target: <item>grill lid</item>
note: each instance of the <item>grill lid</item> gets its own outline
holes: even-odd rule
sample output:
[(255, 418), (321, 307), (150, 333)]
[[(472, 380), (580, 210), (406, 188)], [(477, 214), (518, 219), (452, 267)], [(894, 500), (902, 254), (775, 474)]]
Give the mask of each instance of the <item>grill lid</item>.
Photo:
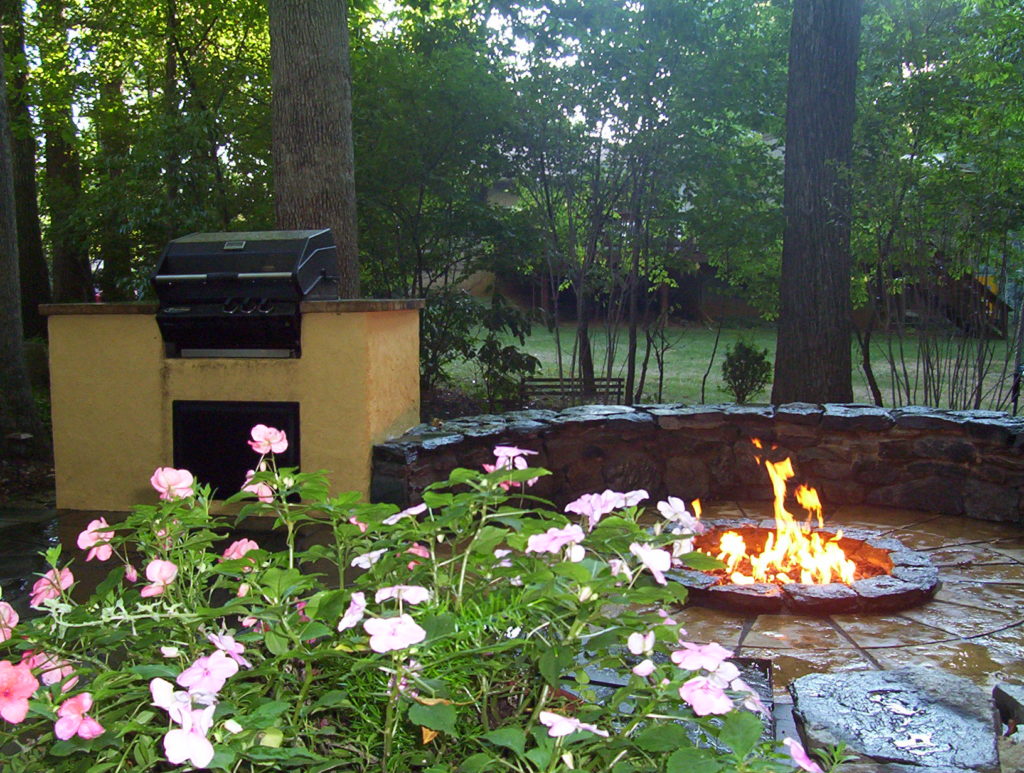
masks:
[(330, 229), (291, 231), (195, 233), (173, 240), (166, 246), (152, 280), (159, 300), (157, 319), (169, 356), (218, 357), (228, 356), (295, 357), (300, 355), (301, 321), (298, 304), (304, 300), (337, 299), (336, 248)]
[(337, 278), (334, 274), (337, 249), (330, 229), (290, 231), (193, 233), (169, 242), (161, 256), (153, 281), (161, 306), (199, 301), (224, 301), (231, 297), (293, 301), (337, 298)]

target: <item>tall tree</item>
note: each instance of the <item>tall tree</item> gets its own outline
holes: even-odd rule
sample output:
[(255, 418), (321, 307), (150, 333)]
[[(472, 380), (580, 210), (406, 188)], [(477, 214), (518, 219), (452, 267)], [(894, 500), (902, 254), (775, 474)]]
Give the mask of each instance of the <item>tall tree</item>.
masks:
[(358, 297), (359, 283), (351, 112), (351, 91), (346, 0), (268, 0), (271, 44), (272, 146), (275, 217), (278, 228), (332, 228), (338, 247), (339, 293), (344, 297)]
[(791, 27), (787, 100), (784, 199), (785, 225), (780, 283), (780, 309), (772, 400), (775, 404), (798, 401), (815, 402), (851, 402), (850, 191), (849, 170), (855, 114), (855, 93), (862, 0), (795, 0)]
[(39, 38), (40, 57), (44, 66), (39, 73), (44, 77), (41, 87), (40, 117), (45, 143), (45, 176), (44, 199), (49, 215), (49, 236), (53, 276), (53, 297), (57, 302), (78, 302), (92, 300), (93, 290), (87, 238), (82, 211), (82, 176), (80, 159), (76, 143), (77, 131), (72, 118), (73, 108), (67, 25), (64, 0), (40, 0), (38, 7), (42, 31)]
[(0, 403), (0, 453), (7, 453), (15, 442), (28, 448), (36, 455), (42, 455), (48, 447), (49, 439), (45, 436), (32, 395), (24, 356), (23, 333), (21, 318), (15, 204), (11, 150), (11, 135), (7, 104), (4, 58), (0, 50), (0, 394), (4, 395)]
[(50, 301), (50, 289), (46, 259), (43, 248), (38, 207), (38, 191), (36, 181), (36, 144), (33, 134), (33, 123), (29, 108), (27, 76), (27, 58), (25, 52), (24, 9), (22, 0), (3, 0), (0, 4), (0, 16), (5, 32), (3, 45), (8, 54), (7, 71), (10, 84), (8, 90), (8, 106), (12, 138), (13, 185), (18, 194), (16, 198), (17, 236), (19, 260), (22, 318), (25, 337), (46, 337), (46, 321), (38, 312), (38, 305)]

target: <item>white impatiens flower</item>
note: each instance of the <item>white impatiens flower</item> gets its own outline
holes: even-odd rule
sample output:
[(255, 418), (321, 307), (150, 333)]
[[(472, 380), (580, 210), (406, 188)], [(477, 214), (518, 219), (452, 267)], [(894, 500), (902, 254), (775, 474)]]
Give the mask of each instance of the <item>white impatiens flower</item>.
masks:
[(371, 551), (353, 558), (350, 565), (357, 568), (368, 569), (380, 559), (388, 551), (387, 547), (382, 549)]
[(644, 566), (650, 571), (656, 582), (662, 585), (668, 584), (663, 573), (671, 569), (671, 556), (668, 551), (633, 542), (630, 546), (630, 552), (638, 558)]

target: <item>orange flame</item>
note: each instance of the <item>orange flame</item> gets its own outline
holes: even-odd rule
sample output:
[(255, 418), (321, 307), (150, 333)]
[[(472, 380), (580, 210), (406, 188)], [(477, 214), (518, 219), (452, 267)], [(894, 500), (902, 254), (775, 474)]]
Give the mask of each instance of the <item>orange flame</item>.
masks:
[[(819, 533), (811, 531), (812, 519), (816, 518), (819, 528), (823, 526), (821, 501), (813, 488), (802, 485), (795, 492), (796, 500), (808, 513), (806, 524), (802, 527), (785, 507), (786, 484), (795, 475), (789, 458), (779, 462), (764, 461), (774, 491), (774, 512), (776, 528), (769, 536), (760, 554), (750, 556), (742, 536), (735, 532), (726, 532), (720, 539), (718, 558), (727, 564), (726, 572), (734, 584), (751, 584), (757, 582), (823, 584), (834, 582), (853, 583), (856, 566), (845, 554), (838, 544), (842, 531), (827, 539)], [(740, 571), (741, 563), (749, 566), (749, 572)], [(754, 446), (762, 448), (760, 441), (753, 438)]]

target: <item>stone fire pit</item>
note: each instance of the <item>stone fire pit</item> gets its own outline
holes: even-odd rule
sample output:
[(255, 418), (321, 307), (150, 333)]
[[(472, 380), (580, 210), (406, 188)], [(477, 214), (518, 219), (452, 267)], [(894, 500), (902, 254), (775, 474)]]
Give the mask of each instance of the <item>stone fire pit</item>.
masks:
[[(893, 612), (917, 606), (933, 597), (940, 584), (938, 573), (926, 553), (909, 549), (897, 540), (882, 537), (877, 533), (862, 528), (844, 532), (838, 543), (848, 557), (865, 566), (865, 572), (874, 575), (857, 580), (850, 585), (839, 582), (815, 585), (795, 582), (786, 584), (758, 583), (739, 585), (731, 583), (717, 573), (688, 570), (672, 573), (669, 577), (688, 588), (690, 603), (707, 607), (757, 614), (825, 615), (858, 612), (876, 613)], [(738, 533), (758, 551), (774, 528), (774, 522), (728, 521), (715, 521), (713, 530), (695, 539), (695, 548), (712, 554), (722, 532), (729, 531)], [(835, 535), (826, 530), (818, 532), (829, 539)]]

